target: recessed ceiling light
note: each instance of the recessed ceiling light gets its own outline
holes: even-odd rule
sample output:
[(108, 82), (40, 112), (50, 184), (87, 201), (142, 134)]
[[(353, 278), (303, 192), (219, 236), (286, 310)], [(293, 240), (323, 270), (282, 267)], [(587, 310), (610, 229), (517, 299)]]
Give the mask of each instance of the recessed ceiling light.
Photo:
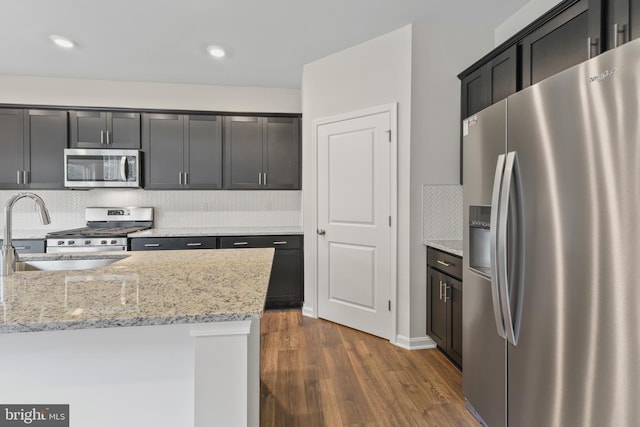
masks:
[(224, 49), (218, 46), (208, 46), (207, 49), (210, 55), (216, 58), (220, 58), (225, 57), (226, 53)]
[(74, 47), (75, 43), (71, 40), (65, 37), (57, 35), (51, 35), (50, 38), (55, 44), (61, 47), (69, 49)]

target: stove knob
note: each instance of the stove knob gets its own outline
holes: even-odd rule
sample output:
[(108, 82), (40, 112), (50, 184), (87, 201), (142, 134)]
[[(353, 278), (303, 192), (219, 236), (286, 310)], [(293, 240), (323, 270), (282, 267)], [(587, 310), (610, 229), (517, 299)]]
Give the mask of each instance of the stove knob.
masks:
[(100, 243), (103, 245), (106, 245), (107, 243), (107, 241), (106, 240), (102, 240)]
[(61, 240), (56, 243), (59, 245), (64, 245), (65, 242), (62, 240)]
[(70, 240), (69, 242), (68, 240), (68, 245), (74, 245), (75, 243), (75, 241), (74, 240)]
[(117, 244), (117, 240), (111, 240), (111, 245), (116, 245)]
[(84, 243), (85, 245), (89, 245), (91, 244), (91, 240), (85, 240)]

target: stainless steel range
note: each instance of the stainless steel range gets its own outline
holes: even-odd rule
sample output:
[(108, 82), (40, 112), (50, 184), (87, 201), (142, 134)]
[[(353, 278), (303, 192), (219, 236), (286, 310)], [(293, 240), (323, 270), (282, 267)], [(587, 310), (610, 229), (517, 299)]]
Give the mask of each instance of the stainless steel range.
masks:
[(88, 207), (85, 212), (87, 227), (60, 231), (47, 234), (46, 253), (75, 252), (124, 251), (128, 250), (127, 234), (153, 227), (153, 207)]

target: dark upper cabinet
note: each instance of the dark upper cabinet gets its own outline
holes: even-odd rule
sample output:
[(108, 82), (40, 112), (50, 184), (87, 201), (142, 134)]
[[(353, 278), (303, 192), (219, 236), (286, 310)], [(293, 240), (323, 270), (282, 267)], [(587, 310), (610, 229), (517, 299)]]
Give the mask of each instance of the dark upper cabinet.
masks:
[(18, 109), (0, 109), (0, 149), (2, 153), (0, 157), (0, 188), (7, 189), (23, 188), (22, 181), (22, 174), (25, 169), (24, 164), (24, 110)]
[(58, 110), (44, 110), (0, 109), (0, 148), (2, 152), (0, 159), (0, 189), (64, 189), (63, 154), (68, 142), (67, 123), (67, 112)]
[(300, 189), (300, 140), (299, 119), (292, 117), (274, 117), (230, 116), (225, 118), (224, 129), (224, 188), (231, 189)]
[(514, 45), (494, 57), (481, 67), (462, 78), (462, 117), (465, 118), (470, 116), (492, 104), (501, 100), (521, 89), (518, 76), (518, 47)]
[(149, 189), (222, 189), (222, 129), (220, 116), (210, 115), (189, 115), (148, 113), (143, 115), (142, 122), (142, 145), (145, 161), (145, 179), (144, 188)]
[(522, 87), (527, 87), (570, 67), (588, 59), (590, 47), (587, 43), (589, 39), (589, 27), (588, 0), (582, 0), (557, 15), (523, 38), (520, 43), (522, 47)]
[(136, 149), (140, 149), (140, 113), (136, 112), (85, 111), (69, 111), (70, 143), (71, 147), (79, 148)]
[(589, 0), (589, 34), (592, 45), (592, 57), (606, 50), (611, 49), (621, 45), (640, 36), (640, 0)]

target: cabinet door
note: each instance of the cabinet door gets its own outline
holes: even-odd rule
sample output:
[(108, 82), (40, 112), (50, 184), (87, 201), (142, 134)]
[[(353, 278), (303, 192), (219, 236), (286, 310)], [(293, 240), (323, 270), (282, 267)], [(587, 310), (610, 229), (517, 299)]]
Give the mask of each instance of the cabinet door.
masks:
[(28, 175), (25, 187), (33, 189), (64, 189), (64, 149), (67, 148), (68, 140), (67, 111), (53, 110), (29, 110), (26, 117), (27, 123), (25, 140), (28, 153), (25, 158), (25, 169)]
[(18, 177), (24, 169), (23, 158), (24, 160), (24, 110), (18, 109), (0, 109), (0, 149), (2, 154), (0, 157), (0, 189), (13, 189), (22, 188), (21, 177), (19, 182)]
[(144, 153), (145, 173), (144, 189), (181, 189), (184, 166), (183, 154), (184, 150), (184, 116), (172, 114), (151, 114), (143, 114), (142, 139), (142, 145)]
[(518, 50), (517, 45), (513, 45), (508, 49), (495, 57), (490, 61), (488, 69), (489, 76), (490, 98), (490, 103), (493, 104), (505, 98), (519, 90), (521, 85), (519, 81), (518, 64)]
[(462, 283), (456, 279), (448, 278), (447, 283), (448, 284), (447, 305), (448, 312), (447, 314), (449, 330), (448, 331), (448, 344), (447, 353), (458, 365), (462, 366)]
[(636, 39), (640, 37), (640, 0), (629, 0), (629, 20), (630, 18), (629, 27), (629, 39), (632, 40)]
[(604, 30), (607, 41), (607, 48), (611, 49), (621, 45), (640, 36), (640, 0), (609, 0), (605, 3), (609, 6), (603, 14), (607, 17), (606, 26)]
[(434, 341), (437, 345), (443, 349), (447, 349), (447, 308), (444, 302), (442, 293), (446, 279), (444, 275), (430, 267), (427, 270), (427, 333)]
[(141, 136), (140, 119), (140, 113), (130, 112), (109, 112), (107, 118), (107, 130), (109, 133), (107, 137), (107, 144), (106, 148), (121, 149), (139, 149)]
[[(45, 253), (45, 239), (13, 239), (12, 244), (18, 254), (37, 253)], [(0, 239), (0, 246), (3, 242), (3, 239)]]
[(280, 308), (285, 307), (300, 306), (303, 300), (302, 295), (302, 250), (288, 249), (286, 250), (276, 250), (274, 257), (269, 285), (266, 302), (266, 308)]
[(461, 82), (462, 99), (461, 112), (462, 120), (485, 108), (491, 104), (491, 96), (489, 75), (488, 71), (488, 67), (485, 65), (463, 78)]
[(261, 189), (262, 177), (262, 162), (263, 156), (262, 149), (263, 119), (259, 117), (231, 117), (225, 117), (224, 128), (224, 150), (225, 154), (224, 173), (224, 188), (231, 189)]
[(186, 180), (186, 188), (195, 189), (222, 189), (222, 129), (220, 116), (200, 115), (186, 116), (186, 124), (185, 164), (184, 169), (187, 173)]
[(570, 67), (586, 60), (589, 54), (587, 46), (589, 31), (588, 4), (587, 0), (581, 0), (574, 5), (567, 9), (527, 36), (522, 41), (522, 87), (527, 87)]
[(70, 146), (77, 148), (105, 148), (106, 144), (107, 116), (107, 112), (95, 111), (69, 111)]
[(270, 189), (300, 189), (300, 134), (298, 118), (288, 118), (266, 117), (263, 122), (263, 182), (264, 187)]

